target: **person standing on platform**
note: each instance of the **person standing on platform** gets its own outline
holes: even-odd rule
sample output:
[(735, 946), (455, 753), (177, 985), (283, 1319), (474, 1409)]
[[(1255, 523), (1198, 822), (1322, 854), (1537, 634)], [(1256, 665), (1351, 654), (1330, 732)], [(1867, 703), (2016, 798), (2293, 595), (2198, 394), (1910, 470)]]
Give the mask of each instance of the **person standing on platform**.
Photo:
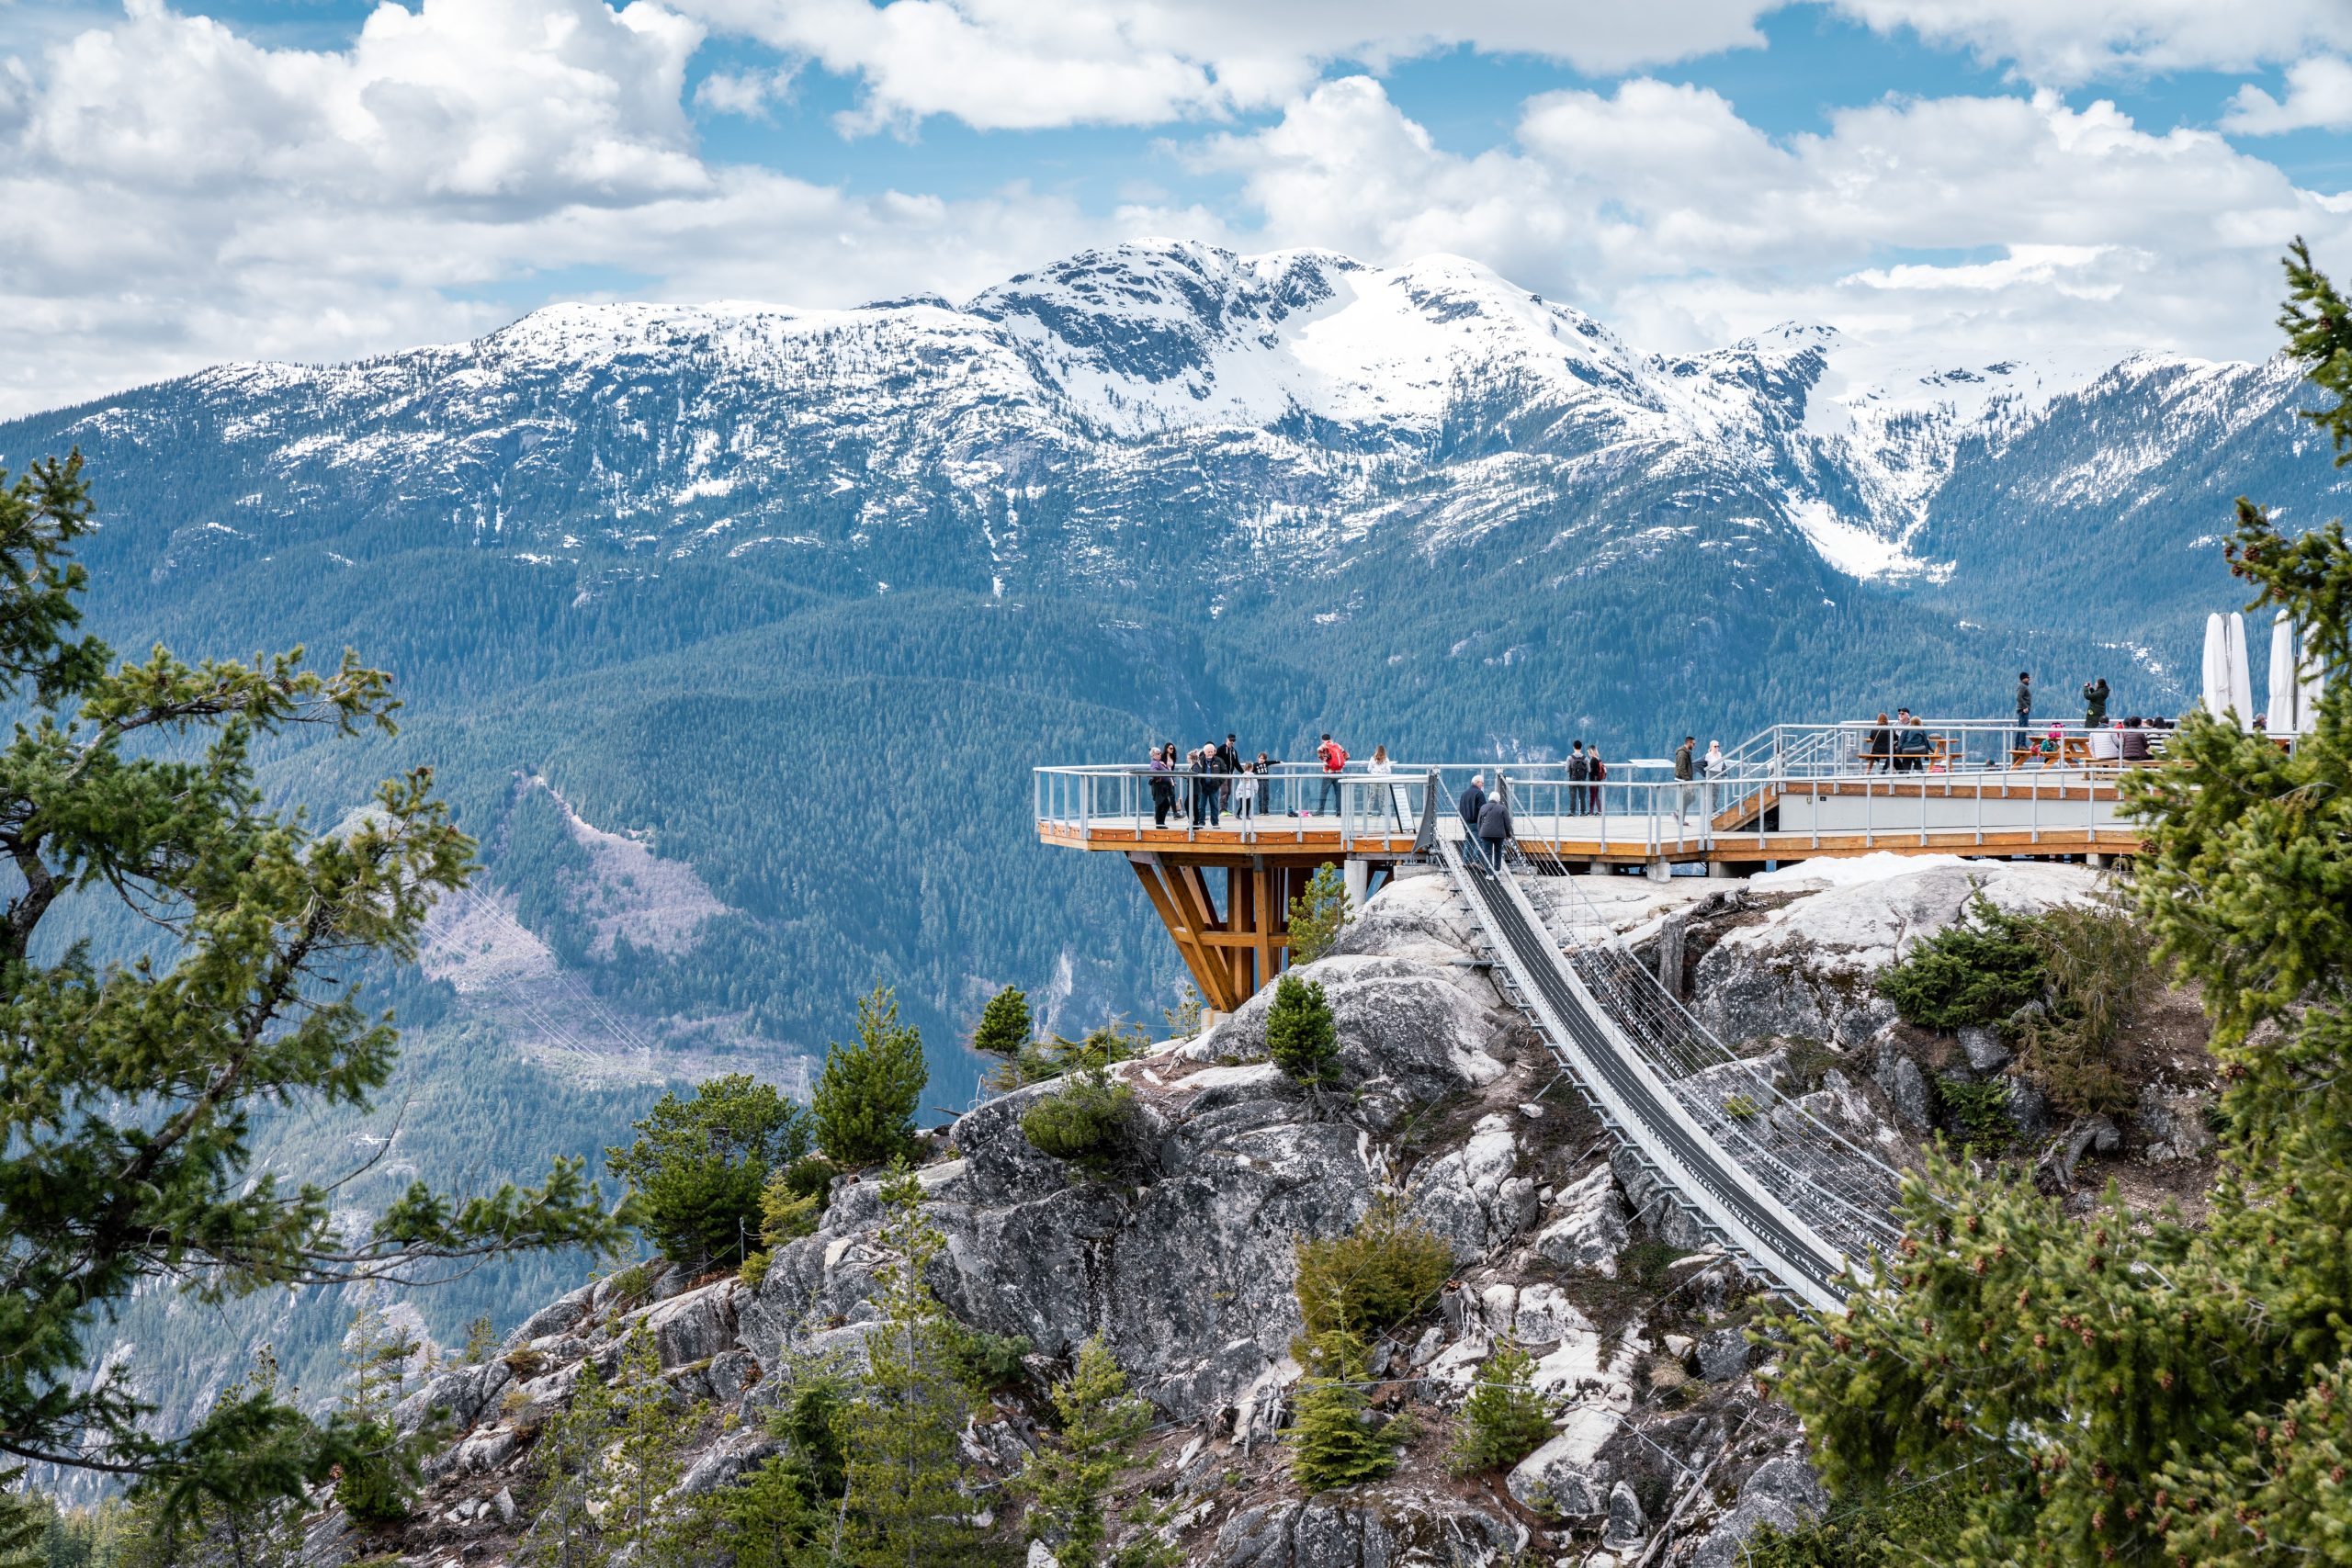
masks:
[(1477, 829), (1478, 838), (1488, 863), (1494, 869), (1499, 871), (1504, 864), (1504, 845), (1512, 836), (1511, 818), (1504, 795), (1499, 792), (1486, 797), (1480, 808)]
[(1712, 739), (1701, 765), (1705, 781), (1703, 794), (1705, 810), (1710, 822), (1720, 807), (1723, 790), (1722, 781), (1727, 768), (1727, 761), (1718, 739)]
[(2082, 690), (2086, 706), (2085, 726), (2086, 729), (2099, 729), (2108, 724), (2107, 711), (2111, 690), (2103, 676), (2085, 683)]
[(1676, 796), (1676, 818), (1679, 828), (1683, 825), (1694, 802), (1695, 789), (1693, 784), (1695, 736), (1687, 735), (1673, 754), (1673, 777), (1677, 783)]
[(1215, 742), (1204, 744), (1200, 752), (1201, 795), (1204, 806), (1208, 827), (1220, 828), (1227, 778), (1220, 750)]
[(1385, 814), (1391, 816), (1393, 825), (1400, 831), (1403, 826), (1393, 783), (1394, 767), (1384, 744), (1378, 744), (1375, 749), (1366, 771), (1377, 782), (1371, 787), (1377, 793), (1369, 815), (1375, 820), (1383, 813), (1382, 803), (1385, 804)]
[(1586, 788), (1589, 774), (1589, 764), (1585, 752), (1583, 739), (1574, 740), (1566, 766), (1567, 781), (1567, 807), (1569, 815), (1580, 817), (1586, 814)]
[(1253, 823), (1261, 813), (1264, 806), (1265, 778), (1271, 772), (1272, 764), (1266, 752), (1261, 751), (1252, 761), (1241, 764), (1241, 775), (1236, 786), (1237, 815), (1246, 822)]
[(1587, 786), (1587, 796), (1590, 813), (1601, 818), (1604, 836), (1606, 831), (1606, 811), (1603, 786), (1607, 775), (1604, 760), (1596, 742), (1587, 753), (1589, 781)]
[(1468, 785), (1458, 797), (1457, 809), (1464, 827), (1467, 847), (1476, 848), (1480, 815), (1487, 798), (1483, 786), (1483, 773), (1474, 773)]
[(1325, 731), (1316, 750), (1323, 770), (1317, 815), (1338, 815), (1342, 803), (1341, 777), (1348, 761), (1347, 751)]
[(1170, 816), (1176, 810), (1174, 771), (1170, 754), (1173, 749), (1171, 745), (1167, 747), (1155, 746), (1151, 749), (1149, 763), (1149, 787), (1154, 808), (1156, 828), (1165, 828)]
[(2015, 708), (2017, 724), (2013, 750), (2024, 750), (2030, 747), (2032, 738), (2029, 728), (2032, 710), (2032, 695), (2030, 672), (2020, 671), (2015, 696)]
[(1237, 779), (1244, 771), (1242, 760), (1238, 752), (1236, 735), (1228, 733), (1220, 750), (1219, 758), (1222, 771), (1227, 776), (1227, 781), (1222, 786), (1223, 800), (1228, 813), (1232, 813), (1238, 786)]

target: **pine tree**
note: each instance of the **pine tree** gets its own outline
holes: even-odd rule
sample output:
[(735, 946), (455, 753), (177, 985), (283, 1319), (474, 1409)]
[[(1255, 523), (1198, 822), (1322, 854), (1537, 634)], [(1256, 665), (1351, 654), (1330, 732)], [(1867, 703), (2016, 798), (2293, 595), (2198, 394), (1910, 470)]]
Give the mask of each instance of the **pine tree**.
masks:
[(1292, 1445), (1291, 1466), (1294, 1480), (1307, 1494), (1376, 1480), (1393, 1472), (1396, 1463), (1395, 1437), (1374, 1425), (1363, 1386), (1368, 1378), (1366, 1355), (1361, 1339), (1343, 1330), (1331, 1330), (1314, 1337), (1309, 1347), (1310, 1371), (1300, 1380), (1293, 1424), (1286, 1432)]
[(831, 1044), (811, 1104), (819, 1145), (829, 1157), (842, 1166), (854, 1167), (887, 1161), (905, 1153), (912, 1142), (913, 1119), (927, 1074), (919, 1031), (898, 1021), (897, 1001), (887, 988), (878, 987), (859, 1001), (855, 1045)]
[(663, 1517), (662, 1504), (684, 1472), (679, 1458), (681, 1423), (677, 1397), (663, 1378), (652, 1334), (640, 1319), (627, 1337), (611, 1392), (613, 1441), (604, 1463), (602, 1526), (606, 1541), (639, 1568), (655, 1568), (679, 1555), (680, 1543)]
[(1335, 1021), (1320, 982), (1302, 980), (1292, 974), (1282, 975), (1265, 1024), (1269, 1057), (1291, 1077), (1306, 1085), (1321, 1085), (1334, 1080), (1340, 1075)]
[(418, 1347), (391, 1327), (383, 1314), (370, 1305), (357, 1310), (343, 1346), (347, 1382), (341, 1409), (354, 1449), (342, 1461), (334, 1496), (348, 1517), (361, 1525), (392, 1524), (407, 1517), (409, 1492), (415, 1476), (417, 1444), (405, 1442), (390, 1418)]
[(1081, 1346), (1070, 1376), (1054, 1384), (1051, 1396), (1060, 1430), (1034, 1451), (1019, 1484), (1029, 1502), (1027, 1527), (1030, 1538), (1047, 1542), (1058, 1568), (1101, 1568), (1110, 1529), (1104, 1505), (1122, 1475), (1140, 1463), (1136, 1447), (1152, 1421), (1149, 1404), (1131, 1393), (1125, 1374), (1101, 1338), (1092, 1337)]
[(592, 1358), (583, 1363), (566, 1406), (548, 1419), (531, 1451), (534, 1518), (516, 1557), (536, 1568), (598, 1568), (609, 1556), (603, 1524), (605, 1466), (614, 1406), (611, 1392)]
[[(348, 1445), (333, 1443), (311, 1427), (272, 1423), (238, 1435), (245, 1446), (234, 1461), (208, 1470), (175, 1471), (153, 1479), (134, 1494), (123, 1528), (126, 1539), (117, 1561), (129, 1568), (177, 1568), (188, 1563), (228, 1563), (242, 1568), (292, 1568), (301, 1561), (302, 1489), (327, 1478), (335, 1461), (347, 1457)], [(263, 1346), (246, 1374), (224, 1389), (211, 1406), (213, 1418), (271, 1406), (290, 1397), (273, 1350)]]
[(1310, 964), (1330, 953), (1353, 913), (1340, 869), (1327, 862), (1313, 874), (1304, 893), (1291, 900), (1287, 910), (1288, 954), (1292, 964)]
[[(380, 785), (370, 810), (333, 833), (270, 805), (254, 773), (255, 750), (277, 741), (394, 731), (390, 681), (350, 654), (326, 673), (305, 669), (300, 649), (255, 661), (185, 663), (160, 648), (132, 665), (75, 631), (85, 573), (71, 556), (96, 520), (78, 456), (0, 482), (0, 690), (17, 723), (0, 758), (0, 854), (16, 881), (0, 930), (0, 1450), (11, 1459), (153, 1476), (165, 1500), (251, 1499), (254, 1476), (298, 1488), (307, 1477), (285, 1457), (316, 1435), (272, 1383), (249, 1383), (189, 1432), (160, 1431), (130, 1379), (91, 1376), (108, 1315), (142, 1289), (185, 1290), (199, 1303), (255, 1292), (389, 1280), (428, 1284), (504, 1251), (616, 1244), (624, 1238), (576, 1162), (558, 1161), (537, 1191), (508, 1186), (462, 1201), (416, 1183), (371, 1224), (353, 1227), (326, 1183), (290, 1183), (249, 1168), (255, 1118), (265, 1111), (356, 1112), (391, 1078), (399, 1051), (390, 1015), (365, 1002), (353, 976), (414, 956), (432, 905), (472, 877), (472, 850), (423, 768)], [(73, 939), (129, 910), (126, 931), (159, 927), (155, 952), (102, 963)]]
[(960, 1438), (977, 1397), (961, 1371), (960, 1335), (924, 1281), (925, 1271), (944, 1248), (944, 1236), (921, 1213), (922, 1189), (914, 1173), (901, 1167), (886, 1184), (882, 1196), (888, 1216), (877, 1239), (888, 1258), (877, 1272), (881, 1316), (865, 1336), (869, 1369), (855, 1399), (841, 1412), (840, 1434), (847, 1460), (845, 1560), (858, 1568), (967, 1568), (978, 1551), (981, 1533), (967, 1517), (976, 1510), (966, 1491), (969, 1478)]
[(974, 1032), (970, 1046), (975, 1052), (1007, 1058), (1014, 1057), (1032, 1042), (1033, 1021), (1023, 991), (1008, 985), (989, 999)]
[(739, 1263), (762, 1227), (762, 1193), (771, 1171), (786, 1168), (808, 1154), (810, 1136), (808, 1114), (774, 1088), (743, 1073), (706, 1079), (687, 1100), (670, 1090), (633, 1129), (639, 1134), (630, 1145), (606, 1149), (606, 1168), (630, 1185), (633, 1218), (663, 1255), (696, 1271), (716, 1263)]
[[(1802, 1417), (1832, 1487), (1865, 1495), (1899, 1470), (1916, 1477), (1965, 1475), (1963, 1514), (1944, 1560), (2242, 1566), (2340, 1559), (2352, 1532), (2352, 1334), (2342, 1307), (2352, 1294), (2352, 552), (2339, 522), (2286, 539), (2257, 507), (2242, 501), (2231, 560), (2266, 606), (2290, 611), (2332, 672), (2314, 730), (2291, 750), (2198, 716), (2183, 723), (2164, 767), (2128, 772), (2127, 803), (2143, 827), (2133, 894), (2166, 962), (2201, 991), (2222, 1081), (2219, 1173), (2205, 1226), (2124, 1209), (2112, 1187), (2088, 1221), (2076, 1221), (2019, 1182), (1935, 1161), (1902, 1201), (1906, 1235), (1842, 1318), (1792, 1322), (1781, 1393)], [(2291, 348), (2336, 401), (2310, 415), (2342, 447), (2352, 443), (2352, 311), (2298, 244), (2290, 262)]]
[(1458, 1473), (1512, 1466), (1552, 1436), (1552, 1421), (1544, 1404), (1530, 1381), (1533, 1361), (1522, 1348), (1499, 1344), (1482, 1366), (1474, 1387), (1462, 1410), (1458, 1437), (1449, 1459)]

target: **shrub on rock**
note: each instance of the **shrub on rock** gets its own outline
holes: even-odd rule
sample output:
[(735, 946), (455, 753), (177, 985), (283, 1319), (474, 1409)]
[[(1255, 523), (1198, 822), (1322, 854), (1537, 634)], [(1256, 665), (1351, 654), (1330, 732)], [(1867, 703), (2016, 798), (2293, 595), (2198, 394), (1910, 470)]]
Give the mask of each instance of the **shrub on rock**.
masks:
[(639, 1135), (631, 1145), (606, 1149), (607, 1168), (629, 1184), (640, 1230), (666, 1256), (696, 1269), (714, 1261), (740, 1262), (761, 1228), (761, 1197), (772, 1168), (800, 1158), (808, 1151), (809, 1134), (807, 1114), (771, 1086), (741, 1074), (707, 1080), (686, 1100), (673, 1091), (665, 1095), (648, 1116), (633, 1124)]
[(1508, 1345), (1498, 1347), (1481, 1368), (1476, 1385), (1463, 1406), (1460, 1431), (1449, 1459), (1457, 1474), (1513, 1466), (1550, 1438), (1553, 1426), (1544, 1404), (1530, 1382), (1533, 1362), (1524, 1350)]
[(1285, 1433), (1292, 1445), (1291, 1466), (1294, 1480), (1307, 1494), (1377, 1480), (1396, 1469), (1396, 1436), (1386, 1426), (1376, 1425), (1363, 1389), (1368, 1377), (1363, 1343), (1351, 1334), (1335, 1331), (1316, 1337), (1307, 1358), (1314, 1370), (1300, 1382), (1294, 1423)]
[(1338, 1074), (1338, 1051), (1334, 1018), (1321, 984), (1286, 974), (1281, 977), (1265, 1021), (1268, 1056), (1289, 1076), (1301, 1083), (1314, 1085), (1330, 1082)]
[(1429, 1305), (1451, 1276), (1454, 1260), (1450, 1247), (1428, 1229), (1407, 1219), (1394, 1198), (1378, 1201), (1350, 1235), (1326, 1239), (1302, 1239), (1295, 1245), (1295, 1294), (1310, 1344), (1333, 1333), (1371, 1334), (1394, 1326)]
[(1052, 1157), (1099, 1168), (1117, 1157), (1130, 1145), (1137, 1111), (1133, 1090), (1112, 1079), (1102, 1066), (1085, 1066), (1070, 1074), (1059, 1089), (1040, 1098), (1023, 1113), (1020, 1124), (1023, 1135), (1033, 1146)]
[(1876, 984), (1906, 1023), (1948, 1032), (1970, 1026), (1997, 1024), (2041, 996), (2048, 980), (2041, 951), (2034, 940), (2030, 919), (2000, 909), (1980, 893), (1972, 897), (1964, 919), (1921, 941), (1907, 956), (1881, 974)]

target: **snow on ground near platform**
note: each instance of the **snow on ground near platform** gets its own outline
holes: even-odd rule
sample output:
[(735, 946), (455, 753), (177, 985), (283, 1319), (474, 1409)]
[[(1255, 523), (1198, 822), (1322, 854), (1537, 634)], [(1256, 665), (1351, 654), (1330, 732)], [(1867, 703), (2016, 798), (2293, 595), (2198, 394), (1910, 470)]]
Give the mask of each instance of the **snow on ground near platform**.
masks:
[(1939, 865), (1970, 864), (1969, 857), (1951, 854), (1906, 855), (1881, 851), (1855, 857), (1824, 858), (1787, 864), (1748, 878), (1747, 887), (1758, 892), (1781, 892), (1800, 889), (1859, 886), (1885, 880)]

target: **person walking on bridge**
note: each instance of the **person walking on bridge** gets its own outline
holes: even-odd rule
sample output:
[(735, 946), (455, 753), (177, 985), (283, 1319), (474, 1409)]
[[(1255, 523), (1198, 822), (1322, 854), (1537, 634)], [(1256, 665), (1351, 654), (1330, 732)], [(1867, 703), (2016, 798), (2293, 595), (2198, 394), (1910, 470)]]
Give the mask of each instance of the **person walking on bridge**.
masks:
[(1317, 815), (1335, 815), (1340, 812), (1343, 798), (1340, 779), (1348, 761), (1347, 751), (1325, 731), (1316, 750), (1323, 770), (1321, 788), (1317, 811)]
[(1673, 778), (1677, 781), (1676, 800), (1676, 815), (1678, 829), (1683, 825), (1694, 802), (1695, 789), (1693, 784), (1695, 736), (1687, 735), (1673, 754)]
[(1723, 795), (1723, 780), (1728, 770), (1728, 762), (1718, 739), (1712, 739), (1700, 767), (1705, 780), (1703, 794), (1705, 811), (1711, 823), (1720, 807)]
[(1487, 797), (1480, 808), (1477, 828), (1478, 838), (1489, 865), (1499, 872), (1504, 863), (1504, 843), (1512, 837), (1512, 826), (1509, 807), (1503, 792), (1499, 789)]
[(1482, 773), (1473, 773), (1468, 785), (1458, 796), (1457, 808), (1464, 828), (1466, 848), (1475, 848), (1478, 832), (1480, 814), (1487, 801)]

